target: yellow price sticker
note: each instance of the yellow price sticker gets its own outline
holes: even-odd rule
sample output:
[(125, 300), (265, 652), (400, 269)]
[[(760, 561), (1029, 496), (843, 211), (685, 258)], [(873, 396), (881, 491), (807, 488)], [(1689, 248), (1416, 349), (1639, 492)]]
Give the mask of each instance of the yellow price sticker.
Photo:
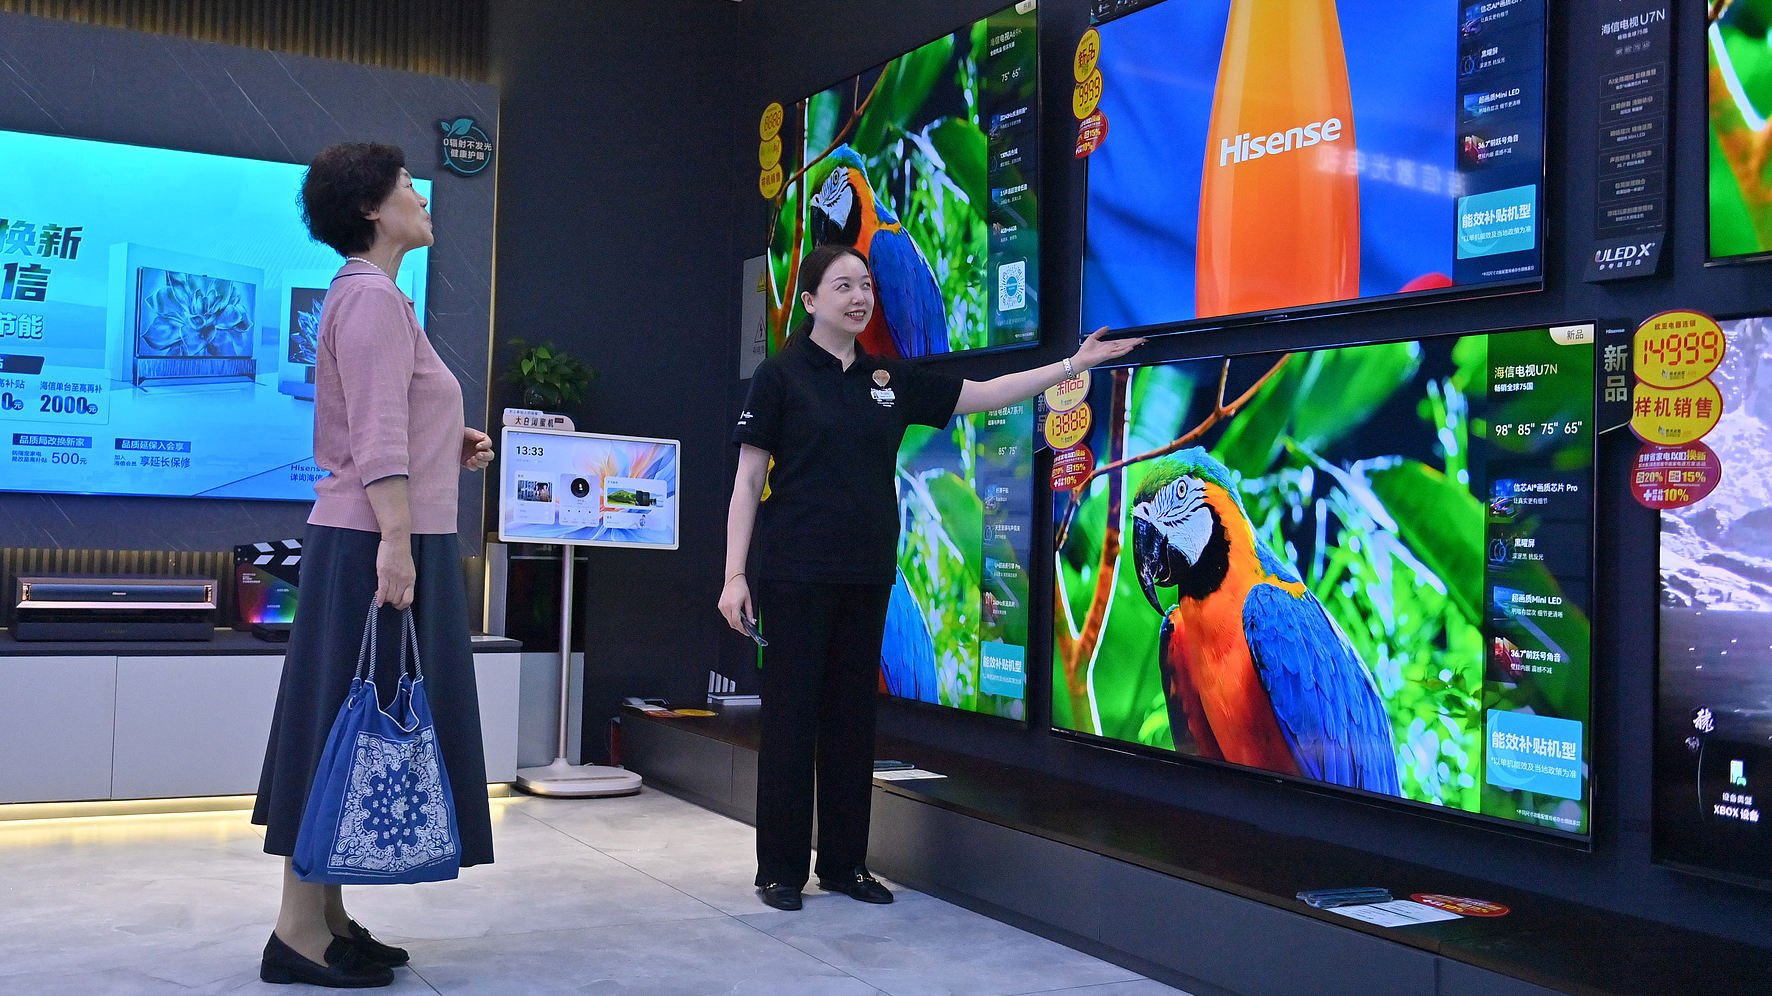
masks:
[(781, 137), (777, 135), (761, 142), (759, 148), (759, 163), (761, 169), (768, 170), (775, 167), (779, 164), (783, 148)]
[(1641, 383), (1657, 388), (1677, 388), (1708, 378), (1719, 366), (1726, 352), (1727, 339), (1715, 319), (1696, 311), (1669, 311), (1654, 316), (1644, 321), (1635, 334), (1633, 345), (1633, 366), (1636, 377)]
[(772, 102), (764, 110), (759, 121), (759, 139), (766, 141), (777, 136), (784, 121), (785, 113), (782, 105), (778, 102)]
[(1720, 391), (1712, 381), (1706, 379), (1675, 389), (1660, 389), (1639, 383), (1633, 391), (1631, 429), (1643, 441), (1662, 445), (1686, 445), (1700, 440), (1716, 426), (1721, 416), (1723, 406)]
[(1073, 62), (1074, 79), (1078, 82), (1086, 80), (1096, 69), (1101, 50), (1101, 38), (1098, 31), (1092, 27), (1083, 34), (1077, 45)]
[(784, 177), (782, 169), (779, 165), (763, 170), (759, 179), (759, 190), (762, 197), (766, 199), (774, 199), (782, 188)]
[(1092, 409), (1086, 401), (1069, 411), (1049, 413), (1045, 419), (1044, 436), (1049, 445), (1056, 451), (1067, 450), (1081, 442), (1088, 434), (1093, 425)]
[(1091, 71), (1087, 78), (1077, 83), (1073, 91), (1073, 114), (1079, 121), (1090, 116), (1098, 107), (1103, 90), (1104, 84), (1099, 68)]
[(1044, 395), (1049, 411), (1053, 413), (1062, 413), (1072, 411), (1086, 399), (1091, 383), (1089, 371), (1084, 370), (1075, 377), (1063, 381), (1045, 391)]

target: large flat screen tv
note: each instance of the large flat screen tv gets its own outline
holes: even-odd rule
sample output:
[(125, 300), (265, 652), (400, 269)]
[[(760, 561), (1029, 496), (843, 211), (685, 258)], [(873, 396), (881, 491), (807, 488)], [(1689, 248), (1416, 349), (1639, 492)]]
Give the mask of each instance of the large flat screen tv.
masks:
[(868, 258), (875, 277), (876, 310), (861, 343), (874, 354), (911, 357), (1035, 345), (1039, 339), (1037, 11), (1026, 1), (990, 15), (789, 106), (781, 133), (780, 166), (786, 178), (771, 225), (768, 274), (770, 350), (778, 348), (803, 315), (793, 285), (800, 258), (818, 244), (856, 247)]
[(1106, 116), (1107, 138), (1088, 159), (1087, 220), (1082, 287), (1082, 327), (1169, 331), (1542, 287), (1545, 0), (1366, 3), (1323, 0), (1165, 0), (1100, 24), (1101, 113)]
[(1767, 12), (1763, 3), (1710, 4), (1707, 42), (1709, 69), (1708, 120), (1709, 150), (1708, 189), (1709, 258), (1712, 263), (1748, 261), (1772, 256), (1772, 178), (1764, 168), (1762, 148), (1768, 134), (1767, 114), (1772, 114), (1772, 51)]
[(1032, 439), (1035, 404), (1028, 400), (991, 413), (955, 417), (943, 430), (916, 426), (907, 431), (898, 453), (897, 482), (901, 526), (896, 577), (881, 656), (881, 691), (896, 697), (1016, 720), (1025, 720), (1029, 577), (1032, 536)]
[(1594, 326), (1582, 324), (1094, 371), (1084, 438), (1099, 471), (1077, 489), (1055, 493), (1054, 728), (1064, 734), (1166, 758), (1233, 767), (1375, 802), (1458, 813), (1471, 819), (1585, 842), (1591, 829), (1590, 628), (1594, 462)]
[(1772, 889), (1772, 645), (1772, 496), (1765, 454), (1772, 409), (1772, 318), (1755, 317), (1721, 322), (1727, 345), (1720, 367), (1710, 376), (1721, 394), (1723, 415), (1695, 448), (1702, 464), (1711, 452), (1722, 473), (1713, 491), (1692, 505), (1661, 512), (1659, 648), (1655, 735), (1653, 853), (1659, 863)]
[[(332, 250), (309, 239), (295, 205), (304, 165), (14, 132), (0, 132), (0, 160), (8, 164), (0, 215), (0, 399), (0, 489), (40, 492), (310, 500), (321, 471), (312, 461), (314, 335), (328, 280), (342, 261)], [(424, 317), (428, 249), (406, 254), (399, 284)], [(432, 182), (419, 178), (414, 185), (428, 198)]]

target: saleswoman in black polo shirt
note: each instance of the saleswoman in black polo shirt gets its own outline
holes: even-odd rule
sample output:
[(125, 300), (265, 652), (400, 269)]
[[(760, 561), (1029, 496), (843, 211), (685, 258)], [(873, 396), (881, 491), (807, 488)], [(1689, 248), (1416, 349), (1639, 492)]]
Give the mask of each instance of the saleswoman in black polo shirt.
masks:
[[(782, 350), (759, 365), (733, 438), (742, 450), (729, 512), (726, 578), (718, 606), (730, 625), (742, 632), (756, 616), (750, 580), (769, 627), (764, 655), (757, 807), (758, 886), (765, 904), (784, 910), (799, 910), (810, 859), (815, 759), (820, 844), (817, 869), (820, 887), (873, 903), (890, 903), (893, 895), (865, 870), (870, 807), (877, 679), (886, 613), (894, 579), (899, 523), (894, 479), (897, 450), (908, 425), (945, 426), (952, 416), (995, 410), (1026, 399), (1096, 364), (1125, 355), (1143, 339), (1104, 341), (1105, 328), (1087, 338), (1072, 359), (978, 383), (864, 351), (856, 341), (876, 307), (867, 260), (851, 247), (822, 246), (807, 254), (798, 273), (798, 290), (810, 321), (796, 330)], [(754, 525), (761, 527), (758, 564), (747, 580), (746, 562)], [(758, 507), (767, 480), (772, 496)]]

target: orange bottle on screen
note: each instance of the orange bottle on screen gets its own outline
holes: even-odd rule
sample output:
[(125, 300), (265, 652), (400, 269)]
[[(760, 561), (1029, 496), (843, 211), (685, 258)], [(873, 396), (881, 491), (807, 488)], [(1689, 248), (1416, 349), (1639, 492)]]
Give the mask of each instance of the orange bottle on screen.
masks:
[(1345, 54), (1334, 0), (1232, 0), (1218, 74), (1202, 178), (1196, 266), (1196, 315), (1202, 317), (1274, 310), (1359, 296), (1360, 214), (1354, 123)]

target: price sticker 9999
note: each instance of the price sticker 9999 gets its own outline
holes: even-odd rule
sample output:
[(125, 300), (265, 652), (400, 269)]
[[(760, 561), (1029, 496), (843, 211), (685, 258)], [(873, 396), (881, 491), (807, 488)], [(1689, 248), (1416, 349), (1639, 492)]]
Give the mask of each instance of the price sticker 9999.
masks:
[(1067, 450), (1084, 439), (1092, 427), (1092, 411), (1089, 403), (1085, 402), (1068, 412), (1049, 412), (1045, 420), (1044, 433), (1047, 443), (1056, 451)]
[(1095, 111), (1100, 102), (1104, 87), (1104, 80), (1098, 68), (1091, 72), (1087, 78), (1077, 83), (1073, 91), (1073, 114), (1079, 120), (1086, 118)]

